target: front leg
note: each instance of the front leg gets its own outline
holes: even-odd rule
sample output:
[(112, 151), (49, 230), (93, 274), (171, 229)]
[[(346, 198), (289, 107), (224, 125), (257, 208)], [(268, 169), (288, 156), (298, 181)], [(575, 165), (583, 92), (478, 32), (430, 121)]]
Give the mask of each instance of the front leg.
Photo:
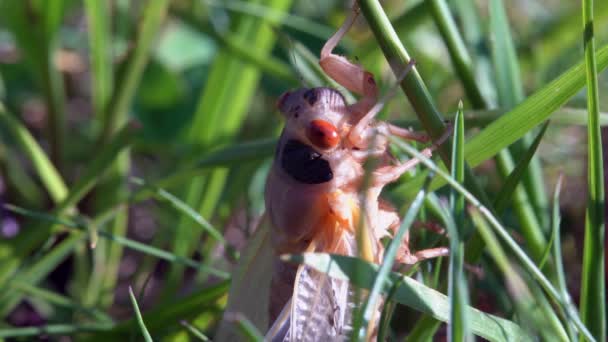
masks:
[(339, 42), (354, 23), (359, 13), (359, 9), (356, 1), (354, 6), (343, 24), (335, 34), (327, 41), (322, 50), (319, 63), (324, 72), (338, 83), (347, 89), (357, 94), (362, 95), (362, 97), (357, 103), (350, 106), (349, 110), (355, 114), (363, 115), (368, 112), (377, 102), (378, 91), (376, 83), (373, 75), (359, 66), (351, 62), (345, 57), (334, 54), (333, 51)]

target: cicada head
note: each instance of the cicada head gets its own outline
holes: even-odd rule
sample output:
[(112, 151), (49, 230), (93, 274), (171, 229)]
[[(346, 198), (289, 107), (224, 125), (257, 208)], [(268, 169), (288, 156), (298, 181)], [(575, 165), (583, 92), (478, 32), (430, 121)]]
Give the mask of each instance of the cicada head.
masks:
[(343, 138), (342, 127), (346, 121), (345, 114), (347, 112), (344, 97), (335, 89), (321, 87), (319, 88), (305, 88), (284, 93), (279, 99), (277, 103), (278, 110), (282, 113), (286, 120), (284, 133), (305, 143), (309, 144), (319, 150), (324, 151), (332, 150), (338, 146)]

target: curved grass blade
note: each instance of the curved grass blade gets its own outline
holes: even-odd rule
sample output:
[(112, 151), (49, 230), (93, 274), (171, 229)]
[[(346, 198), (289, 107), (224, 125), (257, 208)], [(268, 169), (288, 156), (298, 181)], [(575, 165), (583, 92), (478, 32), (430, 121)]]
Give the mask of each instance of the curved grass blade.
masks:
[(46, 155), (44, 151), (27, 129), (21, 123), (5, 110), (4, 106), (0, 102), (0, 119), (12, 134), (14, 138), (31, 161), (40, 179), (45, 186), (52, 200), (57, 204), (64, 199), (68, 193), (68, 189), (58, 171)]
[(180, 323), (183, 326), (195, 337), (199, 340), (202, 341), (207, 341), (211, 340), (198, 329), (183, 319)]
[[(553, 243), (552, 245), (553, 255), (556, 267), (557, 286), (563, 297), (564, 301), (571, 303), (571, 299), (568, 291), (562, 256), (560, 230), (561, 220), (559, 198), (563, 181), (563, 176), (561, 173), (556, 184), (553, 197), (552, 218), (552, 239)], [(567, 320), (566, 329), (571, 340), (575, 342), (576, 338), (574, 335), (575, 328), (573, 323)]]
[(145, 341), (148, 342), (153, 342), (153, 340), (150, 334), (147, 329), (138, 306), (137, 301), (134, 294), (132, 289), (130, 285), (129, 287), (129, 295), (132, 306), (135, 313), (138, 324)]
[(188, 216), (215, 239), (223, 244), (227, 243), (226, 242), (222, 234), (205, 219), (185, 203), (172, 194), (161, 188), (146, 182), (143, 179), (135, 177), (130, 177), (131, 182), (140, 186), (150, 189), (154, 193), (156, 198), (168, 202), (177, 210)]
[(490, 254), (503, 275), (506, 282), (506, 289), (513, 301), (518, 314), (528, 329), (539, 332), (545, 340), (558, 340), (567, 341), (568, 337), (560, 321), (551, 313), (552, 309), (548, 313), (540, 311), (545, 307), (540, 303), (545, 303), (544, 296), (540, 290), (533, 296), (529, 287), (512, 265), (497, 239), (478, 210), (471, 206), (469, 210), (472, 220), (486, 244), (486, 249)]
[(587, 168), (588, 194), (585, 218), (585, 230), (580, 301), (580, 310), (583, 322), (587, 325), (595, 338), (599, 341), (605, 341), (607, 337), (606, 326), (606, 306), (605, 253), (603, 244), (605, 237), (605, 221), (604, 204), (605, 200), (602, 140), (598, 117), (599, 115), (598, 70), (602, 70), (601, 60), (595, 53), (593, 0), (583, 0), (582, 4), (583, 30), (583, 38), (585, 61), (585, 70), (587, 89), (588, 129), (588, 164)]
[[(526, 133), (550, 117), (552, 113), (583, 88), (585, 83), (584, 70), (584, 62), (580, 62), (565, 72), (560, 76), (530, 96), (516, 107), (493, 122), (479, 133), (469, 140), (465, 147), (465, 153), (467, 161), (471, 167), (475, 167), (494, 156), (501, 150), (518, 140)], [(419, 175), (399, 187), (398, 191), (411, 197), (423, 183), (425, 175)], [(596, 54), (598, 71), (605, 69), (608, 65), (608, 45), (598, 50)], [(431, 189), (436, 189), (446, 182), (438, 179), (432, 184)]]
[[(465, 279), (463, 270), (464, 260), (464, 243), (461, 239), (465, 224), (464, 215), (464, 197), (451, 188), (450, 198), (451, 210), (453, 216), (446, 210), (444, 215), (446, 223), (446, 227), (450, 238), (450, 253), (448, 285), (448, 292), (450, 299), (450, 323), (448, 333), (450, 341), (471, 341), (473, 340), (470, 330), (466, 307), (467, 307), (469, 302), (467, 284)], [(451, 175), (458, 183), (464, 183), (465, 171), (464, 148), (464, 120), (463, 105), (461, 100), (456, 117), (451, 157), (452, 163)]]
[[(330, 276), (338, 279), (349, 280), (359, 287), (367, 289), (371, 288), (377, 275), (379, 266), (352, 257), (319, 253), (307, 253), (300, 255), (290, 255), (285, 258), (293, 262), (303, 263), (312, 267), (321, 272), (327, 272)], [(391, 273), (387, 280), (383, 289), (383, 293), (387, 292), (395, 282), (402, 281), (395, 294), (395, 301), (432, 316), (444, 322), (448, 322), (450, 318), (450, 307), (448, 297), (418, 282), (411, 278), (402, 276), (396, 273)], [(468, 315), (472, 332), (477, 335), (493, 341), (507, 341), (528, 340), (532, 338), (516, 324), (508, 320), (484, 313), (471, 307), (467, 307)]]
[[(397, 252), (403, 241), (404, 236), (417, 216), (419, 211), (423, 204), (429, 184), (432, 176), (429, 176), (425, 185), (419, 192), (410, 206), (403, 219), (399, 228), (395, 234), (385, 253), (384, 259), (378, 271), (368, 297), (361, 311), (361, 318), (355, 318), (361, 321), (360, 329), (356, 330), (359, 339), (364, 339), (368, 334), (368, 330), (373, 314), (377, 311), (376, 309), (380, 295), (394, 264)], [(357, 327), (357, 324), (352, 325)]]
[(495, 197), (494, 207), (497, 213), (502, 213), (506, 208), (511, 199), (511, 197), (527, 169), (532, 158), (541, 142), (548, 127), (550, 121), (546, 121), (530, 146), (503, 184), (496, 198)]

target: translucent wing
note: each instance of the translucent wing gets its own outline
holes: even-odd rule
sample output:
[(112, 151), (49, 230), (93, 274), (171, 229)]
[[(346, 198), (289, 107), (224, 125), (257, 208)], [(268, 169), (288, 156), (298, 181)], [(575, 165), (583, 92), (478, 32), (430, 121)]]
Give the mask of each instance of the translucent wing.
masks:
[(262, 219), (257, 229), (242, 255), (236, 270), (233, 272), (227, 307), (214, 341), (240, 341), (243, 337), (238, 334), (234, 324), (229, 317), (237, 313), (243, 314), (247, 318), (261, 331), (265, 331), (269, 324), (268, 309), (268, 301), (270, 294), (270, 285), (273, 272), (273, 265), (274, 255), (270, 235), (270, 223), (266, 214)]

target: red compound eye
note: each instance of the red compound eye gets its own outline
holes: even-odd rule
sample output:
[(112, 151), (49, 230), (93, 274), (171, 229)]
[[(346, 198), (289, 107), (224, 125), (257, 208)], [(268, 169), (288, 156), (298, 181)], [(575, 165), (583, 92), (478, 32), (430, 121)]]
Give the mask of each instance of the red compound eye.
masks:
[(306, 134), (308, 139), (317, 147), (321, 149), (329, 149), (334, 147), (338, 144), (340, 140), (336, 127), (330, 123), (326, 121), (317, 119), (310, 122)]

